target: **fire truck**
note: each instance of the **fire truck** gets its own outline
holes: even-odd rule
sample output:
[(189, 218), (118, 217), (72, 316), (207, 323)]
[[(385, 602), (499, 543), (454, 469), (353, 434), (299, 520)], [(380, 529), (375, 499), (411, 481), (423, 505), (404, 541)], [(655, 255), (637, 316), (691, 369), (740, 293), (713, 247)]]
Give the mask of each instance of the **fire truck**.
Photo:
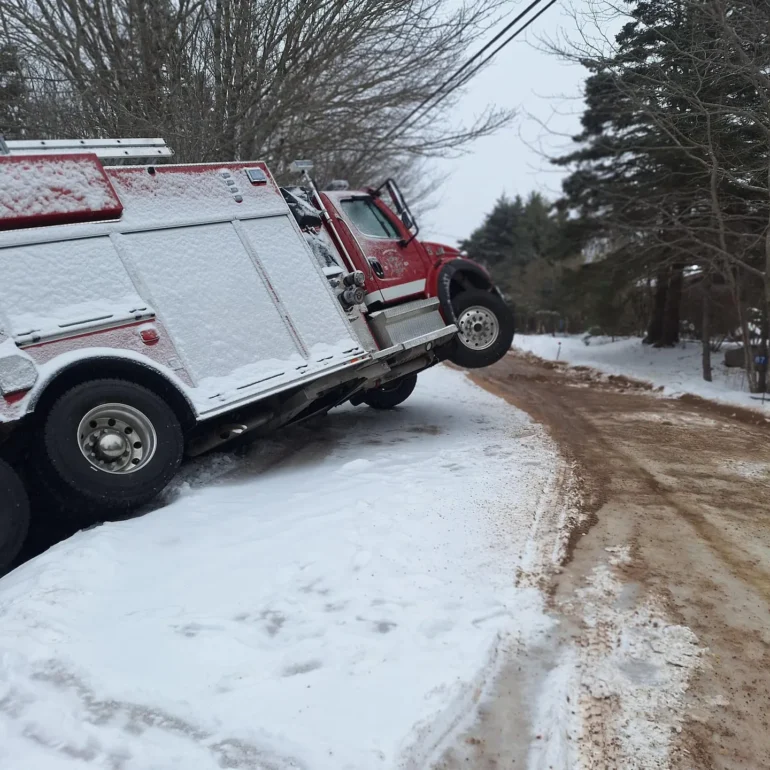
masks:
[(354, 268), (366, 275), (365, 304), (373, 312), (411, 300), (423, 298), (438, 298), (441, 312), (447, 323), (454, 323), (459, 329), (449, 359), (463, 368), (479, 368), (489, 366), (502, 358), (510, 348), (514, 333), (513, 313), (484, 267), (465, 257), (455, 247), (418, 240), (419, 227), (395, 180), (389, 178), (378, 188), (350, 192), (345, 181), (332, 182), (327, 190), (319, 194), (309, 174), (297, 163), (307, 185), (283, 191), (292, 210), (299, 211), (308, 203), (322, 214), (326, 225), (324, 229)]
[[(417, 224), (393, 179), (376, 189), (350, 193), (340, 182), (319, 193), (305, 161), (293, 164), (301, 184), (280, 189), (263, 162), (180, 164), (167, 162), (172, 152), (161, 139), (0, 141), (0, 571), (12, 561), (25, 538), (30, 512), (24, 480), (55, 502), (58, 513), (82, 525), (122, 515), (154, 498), (172, 479), (184, 456), (196, 456), (248, 433), (260, 435), (323, 413), (347, 401), (388, 410), (411, 395), (419, 372), (447, 358), (467, 367), (489, 364), (509, 349), (513, 320), (485, 271), (449, 248), (417, 241)], [(148, 165), (104, 165), (106, 159), (150, 160)]]

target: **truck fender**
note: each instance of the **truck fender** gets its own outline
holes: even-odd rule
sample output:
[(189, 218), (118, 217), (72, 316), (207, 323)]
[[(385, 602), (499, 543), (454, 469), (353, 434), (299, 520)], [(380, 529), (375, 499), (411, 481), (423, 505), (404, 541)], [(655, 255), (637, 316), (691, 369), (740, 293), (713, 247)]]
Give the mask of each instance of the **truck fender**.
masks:
[(437, 282), (437, 295), (439, 299), (445, 320), (453, 323), (457, 320), (455, 316), (451, 301), (454, 295), (458, 294), (458, 289), (467, 288), (475, 288), (494, 291), (499, 294), (493, 285), (487, 273), (478, 265), (461, 257), (450, 261), (443, 265), (439, 272)]
[(189, 427), (196, 422), (196, 411), (185, 390), (185, 385), (174, 376), (143, 357), (125, 354), (115, 355), (114, 349), (94, 350), (87, 357), (80, 353), (66, 353), (53, 359), (40, 367), (40, 376), (25, 405), (27, 413), (47, 405), (67, 389), (87, 380), (109, 378), (124, 379), (144, 386), (166, 399), (184, 427)]

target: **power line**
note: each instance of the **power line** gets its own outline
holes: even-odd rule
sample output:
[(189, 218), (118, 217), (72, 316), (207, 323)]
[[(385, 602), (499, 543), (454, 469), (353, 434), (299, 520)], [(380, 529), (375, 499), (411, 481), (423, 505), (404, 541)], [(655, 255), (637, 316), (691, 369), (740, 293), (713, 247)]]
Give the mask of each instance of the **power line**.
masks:
[(462, 78), (462, 80), (453, 87), (448, 93), (443, 95), (436, 103), (437, 104), (450, 93), (460, 87), (465, 83), (480, 69), (487, 63), (506, 46), (516, 38), (549, 9), (556, 4), (557, 0), (550, 0), (550, 2), (518, 29), (487, 57)]
[[(471, 65), (476, 61), (504, 35), (543, 0), (534, 0), (526, 9), (519, 14), (473, 56), (418, 105), (380, 140), (380, 145), (388, 140), (416, 115), (427, 107), (431, 109), (435, 107), (448, 96), (467, 82), (477, 72), (504, 48), (524, 31), (558, 1), (552, 0), (536, 14), (528, 20), (476, 66), (455, 83), (452, 87), (445, 91), (446, 87), (454, 81)], [(430, 104), (436, 96), (440, 96), (434, 103)]]
[(429, 102), (466, 69), (471, 65), (512, 28), (534, 8), (543, 0), (533, 0), (527, 8), (519, 14), (510, 22), (491, 40), (486, 43), (481, 49), (446, 80), (439, 85), (428, 97), (394, 127), (385, 138), (387, 139), (391, 134), (396, 132)]

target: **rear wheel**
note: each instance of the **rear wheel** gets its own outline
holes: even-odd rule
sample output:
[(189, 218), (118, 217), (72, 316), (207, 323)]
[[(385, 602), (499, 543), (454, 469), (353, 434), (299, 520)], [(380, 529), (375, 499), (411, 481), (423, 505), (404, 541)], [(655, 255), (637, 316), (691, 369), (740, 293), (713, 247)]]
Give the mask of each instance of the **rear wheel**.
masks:
[(466, 368), (479, 368), (491, 365), (502, 358), (509, 351), (514, 335), (514, 317), (512, 312), (501, 298), (495, 293), (476, 289), (463, 292), (455, 297), (452, 303), (458, 329), (458, 333), (453, 351), (449, 358), (453, 363)]
[(164, 400), (146, 388), (124, 380), (105, 379), (82, 383), (65, 392), (53, 405), (44, 419), (41, 442), (37, 449), (37, 469), (44, 482), (66, 511), (84, 522), (100, 520), (123, 514), (155, 497), (172, 479), (182, 459), (184, 444), (180, 424), (174, 412)]
[(378, 388), (367, 391), (363, 396), (364, 403), (373, 408), (383, 410), (392, 409), (404, 402), (410, 396), (414, 390), (417, 382), (417, 374), (409, 375)]
[(21, 549), (29, 527), (30, 515), (30, 508), (26, 492), (20, 478), (8, 464), (0, 459), (0, 576), (8, 569)]

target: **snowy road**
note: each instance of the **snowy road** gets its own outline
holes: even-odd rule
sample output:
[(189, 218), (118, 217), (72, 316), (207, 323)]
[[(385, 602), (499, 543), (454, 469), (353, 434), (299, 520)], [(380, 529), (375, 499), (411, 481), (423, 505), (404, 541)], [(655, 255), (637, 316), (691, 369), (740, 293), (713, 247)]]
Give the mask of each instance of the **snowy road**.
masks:
[(565, 563), (550, 582), (550, 608), (559, 619), (558, 642), (549, 651), (549, 681), (560, 680), (567, 694), (555, 698), (547, 680), (537, 688), (539, 702), (554, 706), (550, 719), (532, 720), (543, 750), (534, 742), (526, 762), (492, 762), (509, 750), (511, 717), (521, 710), (522, 659), (497, 679), (492, 702), (485, 704), (480, 722), (467, 730), (442, 770), (524, 766), (529, 770), (750, 770), (770, 767), (770, 566), (770, 428), (762, 413), (688, 397), (673, 399), (650, 394), (649, 388), (622, 376), (613, 380), (592, 370), (551, 363), (515, 353), (476, 375), (476, 379), (546, 426), (572, 464), (579, 492), (578, 524)]
[(316, 428), (298, 427), (237, 457), (219, 455), (186, 468), (167, 505), (146, 516), (78, 534), (0, 580), (0, 768), (18, 770), (100, 768), (115, 770), (204, 770), (220, 768), (343, 770), (429, 766), (464, 722), (473, 717), (475, 706), (500, 663), (498, 651), (537, 645), (551, 627), (537, 583), (542, 571), (558, 559), (564, 546), (563, 465), (547, 435), (525, 415), (473, 385), (462, 374), (442, 367), (421, 375), (416, 394), (395, 413), (343, 407)]

